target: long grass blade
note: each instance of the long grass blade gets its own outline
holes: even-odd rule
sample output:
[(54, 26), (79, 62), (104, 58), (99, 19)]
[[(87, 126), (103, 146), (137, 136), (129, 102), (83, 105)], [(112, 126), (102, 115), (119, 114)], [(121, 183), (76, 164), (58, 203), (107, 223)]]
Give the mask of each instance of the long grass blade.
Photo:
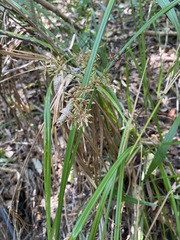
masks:
[[(82, 132), (81, 130), (76, 140), (75, 146), (74, 143), (75, 141), (76, 132), (76, 128), (74, 126), (70, 131), (70, 132), (67, 145), (66, 152), (64, 159), (64, 164), (62, 172), (62, 176), (60, 189), (58, 201), (58, 207), (55, 219), (53, 226), (53, 234), (55, 230), (56, 231), (55, 238), (57, 240), (59, 239), (60, 229), (61, 213), (62, 215), (63, 202), (65, 190), (68, 179), (68, 178), (72, 165), (80, 140)], [(74, 145), (74, 147), (72, 146)]]
[(161, 173), (163, 177), (164, 186), (165, 186), (167, 192), (169, 192), (169, 199), (171, 207), (171, 208), (173, 211), (173, 213), (175, 217), (177, 233), (179, 240), (180, 238), (180, 227), (179, 229), (180, 224), (180, 220), (178, 208), (175, 200), (174, 191), (175, 191), (177, 186), (174, 183), (174, 186), (171, 186), (171, 184), (165, 169), (164, 168), (162, 164), (161, 162), (159, 168)]
[(171, 127), (169, 131), (163, 140), (161, 145), (160, 145), (158, 149), (148, 170), (146, 176), (147, 177), (151, 174), (158, 165), (163, 161), (168, 149), (170, 145), (170, 144), (167, 143), (171, 143), (173, 138), (175, 135), (179, 126), (180, 126), (180, 114), (179, 114)]
[(50, 98), (51, 92), (52, 82), (51, 82), (47, 91), (46, 97), (45, 100), (44, 119), (44, 183), (45, 193), (46, 213), (46, 225), (47, 229), (48, 237), (49, 240), (51, 239), (51, 206), (50, 202), (51, 192), (51, 158), (52, 154), (51, 149), (51, 122), (50, 103)]
[(90, 76), (93, 66), (98, 49), (104, 32), (108, 20), (114, 5), (115, 1), (116, 0), (110, 0), (107, 7), (102, 20), (100, 27), (95, 40), (90, 57), (87, 65), (85, 73), (83, 79), (82, 83), (82, 87), (83, 87), (87, 86), (90, 78)]
[[(105, 187), (104, 191), (101, 198), (100, 203), (98, 204), (96, 213), (95, 218), (93, 222), (93, 223), (89, 237), (90, 240), (93, 239), (91, 240), (95, 239), (96, 233), (99, 225), (99, 228), (101, 228), (100, 223), (101, 218), (103, 218), (103, 210), (105, 206), (106, 201), (108, 196), (111, 192), (111, 190), (114, 186), (115, 181), (116, 177), (116, 171), (115, 173), (111, 179), (111, 181), (109, 181)], [(99, 237), (101, 237), (102, 232), (99, 232)]]
[(117, 170), (118, 168), (127, 157), (130, 157), (129, 154), (133, 155), (138, 149), (133, 147), (129, 147), (129, 148), (122, 153), (122, 154), (113, 165), (108, 172), (101, 182), (93, 195), (87, 205), (82, 214), (78, 220), (73, 230), (71, 240), (77, 239), (76, 238), (81, 231), (84, 224), (88, 217), (90, 213), (94, 207), (97, 201), (104, 189), (108, 182), (111, 181), (112, 178), (114, 174)]
[[(125, 162), (124, 160), (118, 170), (118, 178), (119, 176), (118, 183), (118, 189), (117, 194), (116, 207), (115, 224), (114, 239), (120, 239), (120, 224), (122, 215), (121, 214), (122, 202), (123, 192), (124, 174), (125, 166)], [(129, 137), (129, 122), (128, 122), (124, 131), (122, 137), (119, 148), (118, 157), (123, 153), (126, 148), (127, 150), (127, 145)]]

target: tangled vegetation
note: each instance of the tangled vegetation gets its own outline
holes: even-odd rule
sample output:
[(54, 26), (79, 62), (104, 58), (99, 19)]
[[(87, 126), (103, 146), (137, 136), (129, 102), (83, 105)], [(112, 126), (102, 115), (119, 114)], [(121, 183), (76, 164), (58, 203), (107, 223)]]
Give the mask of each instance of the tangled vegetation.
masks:
[(1, 73), (0, 84), (0, 124), (0, 187), (1, 191), (0, 204), (0, 222), (4, 229), (0, 235), (0, 239), (91, 239), (132, 239), (137, 240), (158, 239), (180, 239), (180, 168), (180, 137), (179, 133), (180, 117), (179, 111), (180, 65), (180, 35), (179, 8), (180, 0), (168, 1), (117, 1), (113, 0), (95, 1), (86, 0), (74, 1), (15, 0), (0, 0), (1, 29), (0, 58)]

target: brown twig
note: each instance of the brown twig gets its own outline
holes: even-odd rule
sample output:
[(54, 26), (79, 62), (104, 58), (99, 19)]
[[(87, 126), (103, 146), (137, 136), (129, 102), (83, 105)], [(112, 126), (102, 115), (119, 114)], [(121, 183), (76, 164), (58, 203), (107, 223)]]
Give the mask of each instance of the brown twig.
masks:
[(53, 5), (44, 0), (34, 0), (35, 2), (40, 4), (45, 8), (48, 10), (52, 11), (54, 13), (59, 17), (61, 18), (68, 23), (78, 30), (81, 31), (84, 29), (79, 25), (73, 21), (61, 12)]
[(162, 37), (168, 35), (170, 38), (170, 36), (175, 37), (177, 37), (177, 32), (173, 31), (159, 31), (147, 30), (149, 31), (145, 31), (145, 34), (149, 36), (158, 36)]

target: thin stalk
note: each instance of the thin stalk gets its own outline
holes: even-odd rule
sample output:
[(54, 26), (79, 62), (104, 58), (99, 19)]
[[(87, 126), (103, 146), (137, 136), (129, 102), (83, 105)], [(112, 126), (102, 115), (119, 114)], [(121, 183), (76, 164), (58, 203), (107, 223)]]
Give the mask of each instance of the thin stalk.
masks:
[[(144, 31), (143, 31), (140, 37), (141, 38), (138, 38), (139, 45), (140, 59), (141, 64), (142, 68), (142, 72), (144, 71), (146, 64), (146, 51), (145, 40), (145, 36)], [(148, 103), (148, 97), (147, 99), (148, 94), (146, 94), (150, 91), (148, 90), (147, 77), (147, 73), (145, 70), (143, 80), (143, 85), (144, 101), (145, 110), (147, 113)], [(141, 28), (144, 24), (143, 17), (143, 13), (142, 2), (143, 1), (139, 0), (139, 6), (140, 22), (140, 23)], [(141, 75), (140, 77), (142, 77)]]
[(127, 97), (128, 109), (131, 114), (132, 112), (131, 97), (130, 92), (130, 88), (129, 73), (129, 61), (128, 54), (126, 51), (126, 85), (127, 83), (126, 89)]

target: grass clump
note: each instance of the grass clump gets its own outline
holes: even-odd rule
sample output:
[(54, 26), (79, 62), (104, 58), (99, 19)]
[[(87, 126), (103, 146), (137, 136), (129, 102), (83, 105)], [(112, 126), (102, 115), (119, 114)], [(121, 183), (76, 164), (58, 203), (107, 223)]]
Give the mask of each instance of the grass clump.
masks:
[[(33, 60), (44, 60), (42, 65), (45, 70), (47, 90), (44, 107), (44, 125), (42, 125), (44, 142), (44, 156), (43, 160), (44, 172), (44, 194), (46, 206), (46, 225), (48, 239), (61, 239), (65, 231), (69, 239), (154, 239), (154, 233), (164, 239), (180, 239), (179, 196), (179, 175), (170, 160), (169, 148), (179, 144), (179, 140), (174, 141), (180, 124), (180, 118), (178, 104), (176, 106), (173, 121), (167, 122), (168, 127), (163, 129), (160, 110), (164, 100), (174, 93), (178, 103), (179, 101), (178, 90), (174, 90), (180, 75), (178, 70), (179, 64), (179, 53), (177, 48), (172, 66), (165, 72), (162, 51), (159, 59), (160, 65), (156, 73), (156, 82), (151, 86), (150, 79), (155, 80), (151, 74), (152, 59), (146, 42), (146, 31), (152, 24), (156, 27), (157, 21), (166, 14), (177, 33), (177, 39), (180, 39), (179, 22), (174, 8), (180, 1), (176, 0), (172, 2), (166, 1), (162, 3), (157, 1), (161, 8), (158, 12), (152, 8), (156, 13), (145, 22), (142, 2), (138, 1), (137, 7), (131, 0), (128, 6), (132, 13), (135, 26), (134, 33), (118, 52), (111, 57), (109, 47), (104, 42), (103, 36), (109, 20), (113, 18), (114, 0), (110, 0), (106, 6), (102, 5), (99, 27), (95, 24), (95, 13), (91, 9), (87, 23), (91, 19), (94, 24), (95, 34), (87, 25), (84, 29), (78, 23), (78, 17), (73, 23), (73, 35), (69, 20), (57, 14), (50, 14), (48, 20), (54, 27), (54, 32), (43, 27), (43, 18), (49, 13), (47, 9), (53, 11), (50, 5), (44, 5), (43, 1), (29, 1), (33, 4), (24, 6), (21, 1), (5, 2), (14, 16), (19, 16), (18, 21), (24, 21), (36, 30), (41, 40), (35, 37), (11, 33), (1, 29), (1, 33), (41, 45), (43, 53), (46, 48), (46, 57), (41, 53), (31, 53)], [(88, 196), (85, 203), (80, 204), (81, 210), (75, 212), (75, 222), (65, 230), (62, 223), (63, 217), (68, 215), (64, 210), (66, 203), (66, 193), (68, 182), (72, 183), (76, 178), (80, 181), (79, 186), (85, 181), (89, 189)], [(59, 183), (56, 213), (52, 220), (52, 188), (55, 181), (52, 177), (54, 156), (60, 156), (59, 145), (59, 130), (66, 142), (65, 154), (60, 164), (62, 169)], [(114, 69), (121, 65), (120, 56), (125, 58), (123, 81), (112, 81)], [(66, 21), (66, 30), (62, 35), (68, 39), (60, 41), (56, 35), (58, 30), (50, 17), (62, 22)], [(82, 10), (79, 6), (76, 12), (89, 10), (90, 4), (84, 3)], [(137, 10), (141, 20), (135, 25)], [(123, 228), (124, 232), (120, 231), (124, 223), (128, 226)], [(28, 7), (33, 9), (32, 13), (27, 12)], [(18, 52), (13, 51), (17, 58)], [(79, 44), (75, 39), (80, 39)], [(151, 129), (154, 134), (149, 134)], [(35, 16), (41, 16), (40, 20)]]

